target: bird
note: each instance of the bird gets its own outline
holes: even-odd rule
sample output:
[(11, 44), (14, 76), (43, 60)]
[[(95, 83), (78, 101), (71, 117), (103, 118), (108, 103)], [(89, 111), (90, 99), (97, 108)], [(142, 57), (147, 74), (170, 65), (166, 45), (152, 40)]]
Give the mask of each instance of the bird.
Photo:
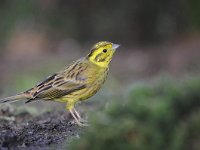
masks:
[(109, 71), (109, 65), (116, 50), (120, 45), (116, 44), (106, 41), (102, 41), (93, 45), (91, 49), (89, 54), (73, 62), (60, 71), (59, 71), (48, 77), (43, 81), (37, 84), (33, 87), (27, 90), (16, 95), (0, 99), (0, 103), (9, 103), (14, 102), (20, 100), (26, 100), (25, 104), (27, 103), (38, 100), (50, 101), (61, 102), (66, 104), (66, 108), (70, 113), (74, 119), (75, 123), (79, 126), (84, 126), (85, 124), (81, 121), (83, 120), (78, 112), (75, 108), (75, 104), (80, 101), (86, 100), (94, 95), (99, 91), (106, 79)]

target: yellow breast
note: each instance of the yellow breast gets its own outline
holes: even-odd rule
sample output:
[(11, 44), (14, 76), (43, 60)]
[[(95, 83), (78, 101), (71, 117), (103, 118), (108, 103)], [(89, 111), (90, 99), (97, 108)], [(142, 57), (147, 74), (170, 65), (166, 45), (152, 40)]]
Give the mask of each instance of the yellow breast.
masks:
[(72, 99), (77, 101), (81, 100), (85, 100), (89, 98), (98, 92), (101, 87), (105, 81), (108, 73), (108, 68), (100, 68), (96, 66), (94, 67), (95, 66), (88, 68), (87, 72), (87, 81), (86, 88), (76, 91), (70, 94), (63, 97), (65, 100), (66, 102), (68, 99)]

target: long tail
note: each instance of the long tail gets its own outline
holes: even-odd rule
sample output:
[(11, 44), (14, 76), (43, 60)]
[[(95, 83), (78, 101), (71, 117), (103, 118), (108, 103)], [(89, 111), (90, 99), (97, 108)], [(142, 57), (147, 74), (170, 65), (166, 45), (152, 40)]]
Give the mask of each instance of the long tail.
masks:
[(0, 99), (0, 103), (10, 103), (23, 99), (27, 99), (28, 97), (28, 95), (24, 93), (21, 93), (16, 95), (8, 97), (7, 97), (3, 99)]

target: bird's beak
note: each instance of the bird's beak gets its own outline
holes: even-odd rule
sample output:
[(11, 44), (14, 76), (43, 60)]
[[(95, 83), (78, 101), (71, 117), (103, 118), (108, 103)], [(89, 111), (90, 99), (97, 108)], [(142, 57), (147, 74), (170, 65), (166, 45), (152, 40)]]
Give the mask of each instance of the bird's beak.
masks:
[(116, 49), (121, 45), (118, 44), (114, 44), (112, 45), (113, 49), (117, 50)]

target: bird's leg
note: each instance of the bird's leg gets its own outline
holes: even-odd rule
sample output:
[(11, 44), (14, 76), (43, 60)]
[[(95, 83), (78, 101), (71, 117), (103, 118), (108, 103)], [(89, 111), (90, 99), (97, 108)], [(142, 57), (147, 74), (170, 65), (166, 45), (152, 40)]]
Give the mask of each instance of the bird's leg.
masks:
[(69, 110), (71, 114), (75, 120), (76, 124), (79, 126), (87, 126), (89, 125), (81, 122), (81, 117), (79, 120), (77, 117), (75, 111), (72, 111), (75, 109), (70, 109), (72, 110)]
[(73, 109), (80, 122), (88, 122), (86, 120), (82, 119), (80, 115), (76, 109), (74, 107)]
[(74, 107), (73, 110), (74, 111), (76, 116), (77, 116), (79, 120), (81, 120), (81, 116), (80, 115), (76, 110)]
[(82, 126), (82, 124), (76, 116), (73, 111), (74, 110), (69, 110), (71, 114), (75, 120), (76, 124), (80, 126)]
[[(79, 119), (80, 116), (77, 111), (74, 111), (74, 103), (72, 102), (68, 102), (66, 108), (67, 106), (67, 110), (69, 110), (69, 111), (74, 119), (75, 119), (76, 124), (80, 126), (87, 126), (87, 125), (80, 122), (80, 117)], [(78, 115), (77, 116), (77, 114), (78, 114)]]

